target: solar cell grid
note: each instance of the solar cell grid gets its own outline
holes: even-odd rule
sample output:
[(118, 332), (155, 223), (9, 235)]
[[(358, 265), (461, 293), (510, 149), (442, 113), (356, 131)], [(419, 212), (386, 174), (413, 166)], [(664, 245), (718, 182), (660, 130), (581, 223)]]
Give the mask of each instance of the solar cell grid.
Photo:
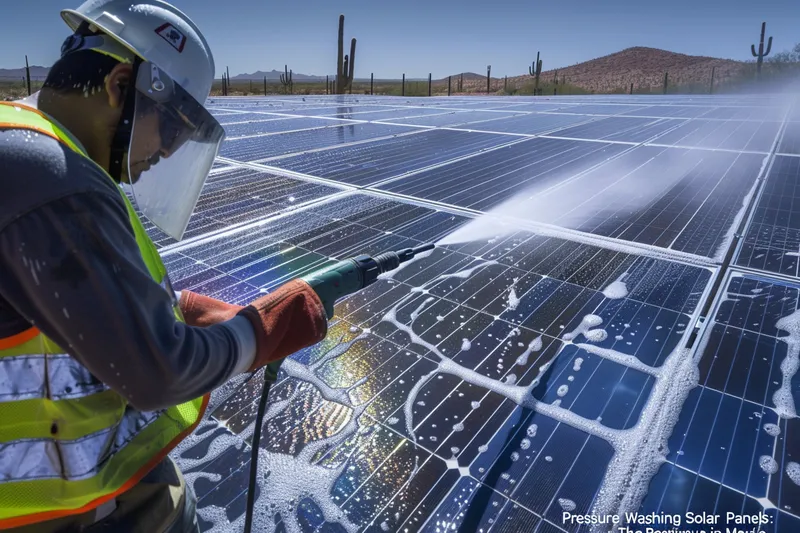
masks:
[(576, 124), (590, 122), (597, 119), (597, 117), (581, 115), (532, 113), (523, 116), (482, 121), (478, 123), (454, 126), (458, 129), (532, 135), (555, 131), (562, 128)]
[(798, 277), (798, 257), (800, 257), (800, 203), (798, 203), (800, 180), (800, 157), (776, 156), (764, 184), (763, 190), (754, 211), (736, 261), (737, 265)]
[(675, 105), (658, 105), (649, 107), (641, 107), (635, 110), (623, 112), (622, 114), (629, 116), (653, 116), (667, 118), (697, 118), (703, 116), (712, 110), (712, 107), (706, 107), (698, 105), (685, 106)]
[[(797, 357), (796, 318), (799, 291), (797, 285), (734, 272), (724, 288), (724, 297), (700, 344), (698, 386), (692, 390), (682, 409), (678, 423), (668, 444), (670, 451), (665, 464), (654, 478), (643, 506), (645, 513), (655, 509), (678, 513), (697, 508), (724, 517), (728, 511), (737, 515), (767, 512), (771, 522), (760, 527), (764, 532), (794, 531), (800, 524), (796, 504), (800, 499), (800, 485), (788, 475), (800, 454), (800, 427), (794, 414), (794, 399), (800, 392), (800, 380), (795, 380), (787, 362)], [(781, 399), (782, 389), (789, 393)], [(727, 519), (722, 525), (734, 525)]]
[(786, 123), (782, 139), (778, 148), (778, 152), (787, 154), (800, 155), (800, 121), (791, 121)]
[(403, 124), (444, 127), (465, 124), (487, 120), (506, 118), (523, 115), (521, 112), (511, 113), (492, 111), (458, 111), (439, 109), (437, 114), (419, 117), (407, 118), (393, 118), (383, 120), (386, 122), (390, 122), (394, 124)]
[(479, 133), (455, 131), (431, 130), (387, 140), (295, 156), (278, 160), (272, 163), (277, 167), (359, 186), (377, 182), (404, 173), (507, 143), (518, 141), (517, 137)]
[(553, 131), (548, 135), (553, 136), (583, 139), (591, 139), (639, 143), (647, 141), (682, 124), (682, 120), (661, 119), (632, 117), (609, 117), (593, 121), (585, 124)]
[[(554, 139), (532, 139), (524, 142), (380, 185), (381, 189), (483, 211), (497, 208), (496, 213), (616, 238), (712, 257), (719, 254), (745, 198), (754, 185), (764, 158), (754, 154), (718, 153), (655, 147), (638, 147), (632, 150), (625, 146)], [(601, 163), (605, 163), (582, 175), (578, 174)]]
[[(352, 479), (376, 468), (357, 465), (354, 473), (329, 485), (337, 503), (352, 511), (347, 519), (364, 527), (380, 518), (396, 527), (422, 528), (435, 506), (423, 506), (432, 489), (461, 500), (482, 498), (487, 486), (502, 494), (497, 511), (517, 504), (532, 523), (560, 520), (558, 497), (572, 496), (580, 509), (588, 510), (614, 450), (603, 439), (540, 413), (533, 414), (508, 401), (524, 388), (540, 401), (561, 403), (560, 408), (587, 420), (601, 417), (609, 427), (624, 428), (634, 424), (648, 395), (652, 377), (604, 354), (603, 349), (633, 356), (642, 370), (659, 365), (682, 336), (677, 324), (685, 325), (699, 300), (689, 296), (701, 292), (711, 275), (707, 270), (521, 233), (504, 240), (463, 245), (437, 251), (336, 306), (339, 318), (327, 340), (297, 357), (312, 365), (321, 382), (298, 384), (299, 374), (281, 381), (271, 402), (294, 398), (265, 426), (266, 468), (292, 457), (295, 470), (306, 458), (300, 450), (318, 440), (336, 439), (336, 427), (351, 434), (329, 456), (374, 457), (365, 464), (384, 465), (396, 455), (405, 476)], [(249, 240), (269, 235), (259, 245), (229, 239), (214, 245), (213, 258), (222, 250), (267, 248), (280, 237), (303, 257), (324, 250), (322, 258), (346, 256), (360, 244), (346, 238), (357, 231), (367, 251), (382, 249), (384, 238), (430, 239), (431, 216), (450, 220), (450, 227), (438, 225), (437, 234), (447, 233), (461, 217), (384, 200), (354, 197), (323, 205), (304, 213), (248, 233)], [(234, 431), (246, 432), (252, 421), (255, 393), (222, 406), (218, 413)], [(358, 427), (316, 387), (350, 390), (350, 407), (364, 406)], [(226, 487), (201, 497), (200, 508), (215, 506), (228, 509), (228, 517), (235, 519), (242, 506), (224, 498), (240, 497)], [(607, 298), (600, 291), (623, 274), (629, 293), (625, 299)], [(604, 340), (579, 330), (593, 312), (609, 332)], [(564, 479), (563, 483), (544, 492), (532, 489), (532, 479)], [(462, 468), (484, 484), (461, 493)], [(208, 262), (208, 245), (195, 257), (191, 248), (180, 251), (186, 257)], [(381, 512), (391, 502), (404, 508), (399, 519)], [(380, 434), (390, 438), (385, 447), (364, 442)], [(214, 271), (235, 277), (238, 271), (222, 263)], [(319, 365), (313, 364), (332, 349), (340, 355)], [(519, 291), (517, 304), (505, 293), (510, 287)], [(595, 389), (610, 380), (625, 386)], [(632, 402), (617, 391), (635, 390)], [(384, 230), (387, 218), (394, 221), (390, 236)], [(412, 510), (425, 510), (415, 525)], [(463, 371), (441, 364), (445, 357)], [(443, 474), (452, 471), (447, 486), (442, 486)], [(475, 516), (476, 510), (466, 510), (463, 518)], [(414, 293), (416, 287), (427, 288), (427, 294)], [(547, 372), (539, 368), (555, 358)], [(457, 272), (470, 272), (465, 277), (447, 275)], [(417, 435), (416, 446), (405, 438)], [(461, 336), (471, 336), (468, 348)], [(423, 470), (440, 473), (423, 477)], [(395, 308), (393, 320), (384, 319)], [(366, 499), (377, 503), (355, 505)]]
[(278, 156), (350, 143), (408, 133), (420, 130), (409, 126), (363, 123), (353, 123), (341, 126), (333, 124), (325, 127), (299, 131), (295, 131), (265, 136), (257, 136), (227, 140), (220, 152), (220, 156), (230, 158), (244, 162), (256, 161)]
[[(339, 303), (326, 340), (288, 359), (270, 396), (271, 411), (263, 428), (258, 494), (257, 531), (492, 531), (577, 532), (580, 528), (562, 522), (562, 510), (584, 513), (607, 509), (630, 448), (652, 461), (654, 475), (638, 510), (645, 512), (767, 512), (773, 519), (764, 532), (785, 533), (799, 529), (797, 484), (788, 472), (798, 461), (796, 418), (779, 417), (770, 401), (783, 382), (781, 365), (795, 350), (773, 324), (796, 309), (800, 285), (765, 278), (735, 277), (723, 284), (723, 302), (694, 344), (701, 378), (697, 387), (677, 379), (688, 370), (686, 345), (716, 269), (665, 259), (681, 250), (718, 262), (781, 125), (786, 102), (767, 96), (615, 96), (542, 98), (423, 98), (334, 96), (214, 99), (220, 119), (299, 109), (307, 121), (332, 113), (413, 125), (361, 124), (242, 139), (209, 179), (189, 228), (191, 236), (212, 235), (198, 244), (175, 244), (147, 226), (161, 246), (171, 245), (164, 259), (177, 289), (190, 289), (240, 304), (340, 258), (433, 242), (469, 222), (458, 210), (490, 210), (531, 188), (540, 194), (523, 216), (577, 230), (586, 235), (519, 231), (441, 247)], [(242, 526), (253, 423), (261, 379), (235, 380), (215, 393), (211, 419), (174, 453), (198, 495), (201, 530), (239, 530)], [(737, 262), (798, 275), (791, 237), (791, 195), (798, 157), (776, 156)], [(241, 168), (235, 161), (255, 161), (357, 187), (380, 187), (381, 195), (345, 193), (338, 187)], [(648, 404), (673, 394), (676, 406), (666, 462), (658, 468), (658, 438), (670, 435), (670, 414), (661, 428)], [(591, 235), (651, 245), (667, 251), (626, 247)], [(414, 124), (432, 129), (382, 141), (383, 132), (413, 131)], [(794, 150), (788, 126), (777, 152)], [(800, 380), (788, 380), (789, 395), (800, 399)], [(215, 238), (211, 233), (241, 222), (246, 226)], [(453, 213), (429, 207), (430, 201), (450, 203)], [(315, 203), (293, 214), (286, 209), (309, 200)], [(553, 136), (525, 138), (479, 131)], [(655, 144), (636, 147), (600, 141)], [(780, 257), (759, 265), (766, 252)]]
[(769, 152), (781, 126), (781, 122), (733, 121), (706, 121), (701, 119), (689, 120), (684, 124), (658, 137), (654, 142), (668, 145), (693, 146), (707, 148), (723, 148), (733, 150), (741, 150)]
[(272, 133), (278, 133), (315, 128), (332, 127), (343, 125), (354, 124), (354, 122), (336, 119), (318, 118), (282, 118), (284, 119), (272, 120), (243, 122), (224, 126), (227, 138), (226, 144), (243, 137), (254, 136)]

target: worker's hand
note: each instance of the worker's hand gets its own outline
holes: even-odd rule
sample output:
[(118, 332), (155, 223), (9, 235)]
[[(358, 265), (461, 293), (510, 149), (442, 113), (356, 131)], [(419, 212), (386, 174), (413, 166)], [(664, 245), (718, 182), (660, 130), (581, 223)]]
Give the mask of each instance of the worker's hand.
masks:
[(327, 318), (322, 302), (308, 283), (299, 278), (283, 285), (271, 293), (259, 298), (237, 313), (247, 318), (253, 326), (256, 336), (256, 357), (249, 371), (253, 371), (274, 361), (282, 359), (306, 347), (313, 345), (325, 338), (327, 331)]
[(179, 304), (185, 320), (188, 325), (195, 326), (204, 327), (229, 320), (235, 316), (244, 307), (237, 305), (231, 304), (206, 296), (195, 293), (187, 290), (183, 290), (180, 297)]

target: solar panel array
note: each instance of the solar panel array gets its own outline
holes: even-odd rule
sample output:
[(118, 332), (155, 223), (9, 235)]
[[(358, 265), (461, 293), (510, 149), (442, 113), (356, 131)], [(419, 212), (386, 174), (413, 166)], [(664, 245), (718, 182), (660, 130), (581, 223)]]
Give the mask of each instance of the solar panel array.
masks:
[(347, 257), (442, 241), (436, 249), (338, 304), (326, 340), (287, 359), (272, 391), (264, 428), (253, 427), (262, 377), (238, 376), (213, 393), (207, 420), (172, 453), (196, 492), (203, 531), (240, 531), (243, 525), (252, 434), (262, 432), (254, 530), (296, 532), (559, 532), (600, 531), (564, 515), (613, 515), (629, 511), (661, 517), (654, 530), (687, 529), (686, 513), (703, 511), (720, 516), (714, 527), (723, 531), (739, 516), (766, 513), (762, 532), (800, 532), (800, 427), (795, 408), (800, 395), (800, 320), (797, 313), (800, 285), (800, 114), (781, 96), (646, 96), (400, 98), (353, 96), (212, 98), (207, 104), (229, 133), (182, 242), (176, 242), (149, 225), (175, 285), (243, 305), (289, 280)]

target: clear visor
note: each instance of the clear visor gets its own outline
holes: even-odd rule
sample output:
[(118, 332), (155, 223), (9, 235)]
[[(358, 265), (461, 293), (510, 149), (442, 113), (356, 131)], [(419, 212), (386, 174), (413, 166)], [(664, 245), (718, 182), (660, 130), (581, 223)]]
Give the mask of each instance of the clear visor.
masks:
[(135, 110), (128, 156), (128, 175), (135, 200), (141, 213), (166, 233), (177, 240), (181, 240), (209, 172), (225, 136), (224, 129), (207, 110), (163, 71), (151, 63), (145, 62), (140, 65), (137, 73)]

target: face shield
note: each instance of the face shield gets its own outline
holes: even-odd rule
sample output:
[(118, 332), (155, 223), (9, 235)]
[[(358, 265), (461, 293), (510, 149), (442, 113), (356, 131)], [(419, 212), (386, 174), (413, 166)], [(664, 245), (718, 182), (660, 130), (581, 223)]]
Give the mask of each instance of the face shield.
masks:
[(135, 108), (127, 159), (128, 180), (140, 212), (166, 233), (177, 240), (182, 238), (206, 179), (225, 137), (224, 129), (206, 109), (163, 71), (153, 64), (145, 61), (140, 64), (135, 82)]

